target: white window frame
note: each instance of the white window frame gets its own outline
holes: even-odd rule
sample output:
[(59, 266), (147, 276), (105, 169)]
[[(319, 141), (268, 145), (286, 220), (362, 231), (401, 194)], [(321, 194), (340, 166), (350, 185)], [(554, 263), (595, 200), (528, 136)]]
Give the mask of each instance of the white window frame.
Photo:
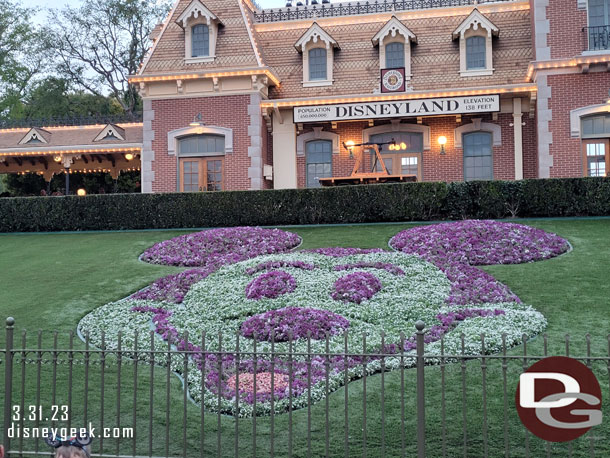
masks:
[(310, 141), (317, 140), (328, 140), (332, 142), (332, 154), (340, 154), (340, 138), (339, 134), (332, 132), (327, 131), (323, 131), (323, 128), (317, 126), (313, 127), (313, 131), (299, 135), (297, 137), (297, 156), (304, 156), (306, 151), (306, 143)]
[(372, 41), (374, 46), (379, 46), (379, 60), (380, 70), (386, 69), (386, 54), (385, 49), (386, 45), (395, 42), (400, 42), (404, 44), (404, 50), (405, 54), (404, 58), (405, 66), (405, 79), (410, 80), (412, 76), (411, 65), (411, 43), (417, 43), (417, 36), (395, 17), (394, 15), (373, 38)]
[[(471, 14), (467, 17), (453, 33), (453, 39), (459, 39), (460, 57), (460, 77), (466, 77), (490, 76), (494, 74), (493, 60), (493, 37), (499, 35), (499, 29), (488, 19), (475, 8)], [(467, 65), (467, 53), (466, 40), (474, 36), (480, 36), (486, 38), (486, 68), (468, 70)]]
[[(302, 53), (303, 63), (303, 87), (314, 87), (331, 86), (334, 81), (333, 75), (334, 59), (334, 49), (339, 47), (337, 42), (315, 22), (302, 37), (298, 41), (295, 45), (295, 48)], [(310, 80), (309, 65), (309, 51), (316, 48), (325, 48), (327, 52), (327, 78), (324, 80)]]
[(220, 135), (225, 137), (225, 148), (224, 155), (233, 153), (233, 129), (215, 126), (201, 126), (199, 127), (186, 127), (168, 132), (168, 155), (177, 155), (179, 152), (179, 140), (182, 138), (195, 135), (209, 134), (216, 135)]
[(471, 124), (465, 124), (456, 128), (454, 131), (454, 147), (457, 149), (463, 149), (463, 135), (475, 132), (486, 132), (492, 134), (492, 147), (502, 146), (502, 130), (500, 125), (491, 123), (482, 122), (482, 118), (473, 118)]
[[(223, 25), (213, 13), (198, 0), (194, 0), (179, 18), (176, 22), (185, 30), (185, 63), (189, 64), (200, 63), (209, 63), (214, 61), (216, 57), (216, 46), (219, 26)], [(192, 52), (193, 26), (202, 25), (208, 25), (209, 33), (209, 55), (193, 57)]]

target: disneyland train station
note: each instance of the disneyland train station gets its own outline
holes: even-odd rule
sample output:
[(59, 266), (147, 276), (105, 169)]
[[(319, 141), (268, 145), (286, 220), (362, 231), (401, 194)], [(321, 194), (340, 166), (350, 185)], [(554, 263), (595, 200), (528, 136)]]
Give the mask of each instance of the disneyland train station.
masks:
[(143, 98), (142, 122), (98, 124), (81, 126), (39, 125), (0, 130), (0, 173), (40, 173), (49, 181), (54, 174), (103, 170), (115, 175), (124, 170), (141, 170), (142, 193), (300, 188), (365, 183), (415, 181), (516, 180), (535, 178), (606, 176), (610, 161), (610, 0), (393, 0), (337, 2), (319, 1), (286, 2), (279, 0), (276, 9), (261, 9), (250, 0), (179, 0), (151, 35), (151, 47), (137, 74), (129, 76)]

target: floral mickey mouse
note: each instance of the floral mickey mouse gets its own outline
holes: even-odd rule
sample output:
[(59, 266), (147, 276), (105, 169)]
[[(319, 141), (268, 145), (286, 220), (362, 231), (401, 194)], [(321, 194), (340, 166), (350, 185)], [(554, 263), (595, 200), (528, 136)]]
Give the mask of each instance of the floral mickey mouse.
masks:
[[(414, 363), (408, 356), (415, 346), (412, 332), (415, 322), (422, 319), (428, 326), (426, 352), (438, 352), (441, 338), (447, 352), (460, 350), (461, 333), (476, 343), (485, 332), (487, 352), (499, 352), (504, 341), (509, 346), (520, 344), (523, 334), (532, 337), (544, 330), (547, 321), (539, 312), (524, 304), (508, 288), (474, 265), (527, 262), (556, 256), (568, 250), (570, 245), (559, 237), (527, 226), (487, 221), (468, 221), (417, 227), (398, 234), (389, 242), (394, 251), (335, 248), (289, 252), (300, 240), (292, 234), (276, 230), (245, 228), (211, 230), (166, 242), (147, 251), (142, 258), (153, 262), (157, 259), (197, 267), (182, 274), (163, 279), (131, 297), (95, 310), (80, 322), (79, 331), (88, 333), (95, 344), (104, 332), (107, 344), (112, 346), (120, 329), (147, 332), (152, 324), (158, 336), (192, 352), (197, 370), (188, 371), (189, 394), (208, 408), (241, 416), (260, 415), (300, 408), (325, 397), (327, 378), (332, 392), (348, 380)], [(353, 352), (370, 357), (344, 356), (345, 344)], [(205, 354), (199, 343), (203, 334), (207, 336)], [(255, 355), (237, 355), (230, 352), (236, 348)], [(192, 263), (191, 253), (196, 253), (197, 263)], [(238, 392), (241, 402), (237, 408), (235, 398)]]

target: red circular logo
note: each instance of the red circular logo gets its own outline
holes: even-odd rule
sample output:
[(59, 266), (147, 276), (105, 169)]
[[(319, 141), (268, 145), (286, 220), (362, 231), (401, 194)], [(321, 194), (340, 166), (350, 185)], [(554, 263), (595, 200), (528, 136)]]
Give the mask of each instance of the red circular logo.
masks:
[(602, 419), (601, 404), (601, 389), (598, 381), (593, 372), (579, 361), (566, 357), (548, 357), (532, 365), (525, 373), (521, 374), (516, 393), (516, 406), (522, 422), (533, 434), (544, 440), (554, 442), (567, 442), (582, 436), (594, 426), (601, 424)]

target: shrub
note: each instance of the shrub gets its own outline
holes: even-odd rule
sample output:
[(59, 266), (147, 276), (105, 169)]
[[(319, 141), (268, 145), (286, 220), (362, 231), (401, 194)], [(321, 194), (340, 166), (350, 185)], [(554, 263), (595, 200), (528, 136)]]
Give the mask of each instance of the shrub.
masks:
[(563, 179), (443, 183), (435, 182), (336, 187), (315, 189), (250, 191), (207, 193), (127, 194), (56, 197), (8, 198), (0, 199), (0, 232), (65, 231), (185, 228), (209, 227), (260, 226), (438, 220), (478, 218), (581, 216), (610, 215), (610, 178), (569, 178)]

